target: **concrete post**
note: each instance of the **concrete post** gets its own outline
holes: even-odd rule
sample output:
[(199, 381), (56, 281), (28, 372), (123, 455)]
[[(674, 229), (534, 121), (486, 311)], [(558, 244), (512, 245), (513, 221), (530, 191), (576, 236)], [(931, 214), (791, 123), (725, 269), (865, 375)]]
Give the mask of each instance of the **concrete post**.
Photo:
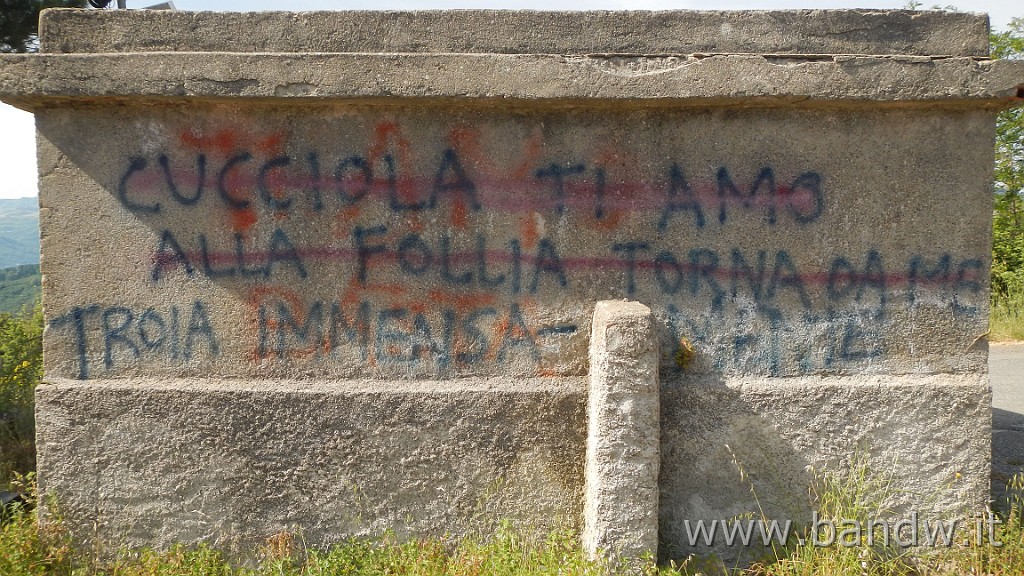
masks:
[(660, 461), (658, 350), (653, 331), (651, 309), (639, 303), (622, 301), (603, 301), (597, 303), (593, 321), (590, 346), (589, 415), (586, 471), (584, 547), (591, 556), (610, 555), (623, 559), (639, 557), (647, 552), (656, 555), (658, 540), (658, 480)]

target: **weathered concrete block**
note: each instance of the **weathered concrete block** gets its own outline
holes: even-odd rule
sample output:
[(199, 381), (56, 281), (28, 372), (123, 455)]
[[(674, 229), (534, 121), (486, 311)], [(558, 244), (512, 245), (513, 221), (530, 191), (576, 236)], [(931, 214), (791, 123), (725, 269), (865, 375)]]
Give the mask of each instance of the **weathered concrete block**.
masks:
[(389, 11), (282, 12), (245, 13), (164, 11), (105, 13), (75, 10), (49, 10), (41, 18), (41, 51), (48, 53), (181, 52), (344, 53), (645, 54), (743, 53), (794, 54), (856, 54), (987, 57), (988, 20), (984, 14), (897, 10), (676, 11), (510, 11), (476, 10), (403, 12)]
[(243, 381), (157, 378), (84, 381), (52, 379), (38, 390), (37, 408), (40, 491), (57, 496), (60, 512), (81, 539), (102, 545), (163, 546), (184, 542), (211, 542), (247, 554), (268, 537), (284, 531), (300, 532), (307, 545), (318, 548), (354, 535), (378, 535), (389, 529), (400, 537), (490, 532), (506, 519), (525, 531), (579, 527), (582, 511), (586, 416), (583, 380), (574, 378), (504, 381), (392, 382)]
[[(659, 322), (663, 370), (673, 375), (679, 339), (690, 338), (700, 352), (689, 371), (720, 377), (983, 372), (986, 363), (987, 285), (992, 112), (963, 110), (675, 109), (572, 110), (418, 109), (322, 105), (316, 108), (198, 104), (187, 107), (141, 107), (127, 123), (121, 108), (49, 108), (38, 112), (45, 300), (49, 321), (44, 355), (49, 376), (69, 378), (178, 377), (269, 378), (420, 378), (585, 375), (593, 302), (624, 297), (648, 303)], [(120, 154), (95, 155), (110, 142), (126, 143)]]
[(583, 542), (590, 555), (604, 554), (621, 558), (638, 558), (646, 554), (657, 557), (660, 448), (659, 368), (657, 339), (650, 308), (635, 302), (603, 301), (597, 303), (591, 328), (586, 477)]
[[(0, 98), (35, 111), (39, 154), (46, 381), (38, 393), (40, 486), (56, 494), (80, 534), (126, 532), (127, 544), (230, 539), (251, 542), (293, 525), (320, 543), (389, 526), (403, 533), (481, 528), (474, 501), (500, 502), (486, 513), (542, 527), (559, 509), (579, 523), (583, 505), (585, 384), (594, 302), (626, 298), (649, 307), (654, 319), (661, 383), (660, 555), (687, 553), (686, 520), (727, 519), (750, 507), (748, 486), (733, 488), (727, 444), (748, 469), (769, 509), (798, 518), (809, 510), (806, 465), (838, 465), (860, 445), (882, 466), (896, 460), (897, 509), (929, 505), (944, 513), (981, 507), (988, 489), (986, 375), (992, 143), (996, 111), (1020, 103), (1024, 63), (986, 61), (983, 16), (864, 11), (597, 13), (466, 12), (218, 15), (55, 11), (43, 17), (43, 55), (0, 55)], [(683, 371), (673, 360), (684, 338), (697, 353)], [(950, 491), (944, 478), (961, 473)]]
[[(914, 512), (923, 520), (949, 519), (965, 512), (985, 510), (990, 494), (988, 478), (990, 456), (991, 400), (986, 373), (879, 375), (856, 378), (834, 376), (785, 378), (782, 385), (771, 379), (747, 378), (723, 379), (714, 384), (695, 377), (665, 380), (662, 387), (660, 555), (663, 559), (716, 551), (732, 565), (769, 557), (772, 549), (756, 537), (751, 546), (725, 546), (720, 531), (709, 546), (697, 531), (697, 523), (748, 518), (791, 521), (795, 530), (809, 525), (814, 504), (808, 493), (813, 480), (825, 472), (836, 473), (847, 469), (853, 456), (864, 459), (873, 481), (888, 480), (890, 489), (872, 494), (887, 520), (905, 520)], [(738, 466), (745, 468), (747, 478), (741, 478)]]

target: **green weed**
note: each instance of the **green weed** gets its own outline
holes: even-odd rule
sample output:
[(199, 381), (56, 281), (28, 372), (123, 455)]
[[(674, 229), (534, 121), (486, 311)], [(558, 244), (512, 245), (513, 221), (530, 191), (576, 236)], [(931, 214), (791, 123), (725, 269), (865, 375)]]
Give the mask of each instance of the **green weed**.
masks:
[(999, 302), (993, 304), (990, 311), (990, 330), (988, 338), (991, 342), (1024, 341), (1024, 297), (1020, 297), (1019, 301)]
[(26, 474), (35, 470), (34, 420), (34, 390), (42, 375), (42, 342), (43, 320), (41, 307), (38, 303), (18, 316), (0, 313), (0, 489), (4, 488), (19, 474)]
[[(391, 533), (375, 538), (352, 539), (323, 550), (309, 549), (301, 539), (286, 533), (273, 536), (248, 556), (256, 561), (242, 566), (229, 560), (222, 552), (206, 545), (176, 546), (164, 551), (125, 550), (111, 558), (101, 558), (75, 545), (57, 517), (40, 525), (31, 511), (17, 510), (0, 526), (0, 574), (11, 576), (326, 576), (338, 575), (451, 576), (613, 576), (617, 575), (666, 576), (727, 574), (757, 576), (859, 576), (962, 575), (1017, 576), (1024, 573), (1024, 477), (1018, 476), (1011, 482), (1006, 510), (994, 531), (994, 541), (976, 542), (972, 537), (973, 523), (966, 523), (953, 546), (910, 550), (863, 541), (823, 547), (811, 545), (809, 532), (802, 533), (808, 543), (791, 542), (774, 550), (774, 557), (748, 568), (727, 569), (718, 559), (692, 557), (679, 564), (658, 567), (648, 559), (638, 564), (616, 565), (588, 559), (581, 550), (577, 533), (560, 529), (543, 536), (528, 536), (504, 523), (491, 535), (476, 537), (446, 537), (401, 541)], [(846, 471), (824, 474), (814, 489), (820, 518), (838, 522), (844, 519), (870, 520), (886, 513), (883, 502), (893, 493), (889, 476), (869, 474), (863, 460), (855, 458)], [(31, 494), (31, 476), (20, 486)], [(819, 540), (832, 535), (818, 533)]]

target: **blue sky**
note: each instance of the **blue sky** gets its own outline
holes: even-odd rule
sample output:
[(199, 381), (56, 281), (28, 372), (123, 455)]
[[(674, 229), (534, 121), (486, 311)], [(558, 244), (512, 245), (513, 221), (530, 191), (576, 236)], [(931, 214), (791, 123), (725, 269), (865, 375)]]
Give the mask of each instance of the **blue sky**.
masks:
[[(500, 2), (481, 0), (434, 1), (426, 0), (376, 0), (371, 4), (363, 2), (315, 0), (282, 1), (256, 0), (237, 2), (206, 0), (173, 0), (178, 10), (208, 10), (225, 11), (286, 9), (293, 11), (361, 9), (370, 5), (375, 9), (406, 10), (456, 8), (529, 9), (552, 10), (627, 10), (707, 9), (710, 5), (705, 1), (665, 0), (507, 0)], [(0, 125), (5, 133), (0, 146), (0, 198), (13, 198), (37, 195), (33, 120), (31, 115), (0, 103)], [(833, 8), (903, 8), (908, 3), (904, 0), (881, 1), (863, 0), (833, 0), (815, 1), (793, 0), (717, 0), (713, 8), (724, 10), (759, 9)], [(941, 2), (941, 6), (953, 6), (962, 11), (988, 12), (994, 29), (1004, 29), (1013, 17), (1024, 17), (1024, 7), (1019, 0), (977, 0), (973, 2)], [(158, 0), (128, 0), (128, 8), (140, 8), (155, 4)], [(935, 2), (921, 2), (921, 9), (931, 7)]]

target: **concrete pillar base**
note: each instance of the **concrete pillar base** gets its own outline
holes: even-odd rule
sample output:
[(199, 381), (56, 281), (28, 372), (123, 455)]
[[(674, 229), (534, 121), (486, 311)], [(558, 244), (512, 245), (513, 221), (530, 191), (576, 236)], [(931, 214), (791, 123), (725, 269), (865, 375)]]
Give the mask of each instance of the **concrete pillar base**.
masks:
[(583, 541), (586, 551), (592, 556), (605, 555), (623, 559), (657, 554), (660, 451), (658, 349), (650, 308), (636, 302), (602, 301), (597, 304), (592, 327), (590, 351), (589, 408)]

